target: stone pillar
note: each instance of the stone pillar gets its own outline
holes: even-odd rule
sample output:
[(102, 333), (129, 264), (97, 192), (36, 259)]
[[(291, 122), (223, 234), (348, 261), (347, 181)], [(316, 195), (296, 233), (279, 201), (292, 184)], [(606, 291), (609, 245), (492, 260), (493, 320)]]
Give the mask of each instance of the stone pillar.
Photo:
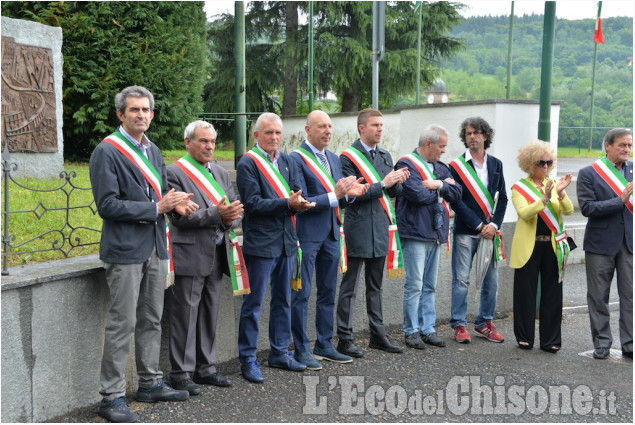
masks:
[(33, 22), (1, 17), (2, 50), (2, 148), (8, 145), (12, 162), (18, 165), (17, 170), (11, 174), (15, 177), (35, 177), (39, 178), (56, 177), (63, 168), (63, 139), (62, 128), (63, 120), (62, 97), (62, 28), (48, 26)]

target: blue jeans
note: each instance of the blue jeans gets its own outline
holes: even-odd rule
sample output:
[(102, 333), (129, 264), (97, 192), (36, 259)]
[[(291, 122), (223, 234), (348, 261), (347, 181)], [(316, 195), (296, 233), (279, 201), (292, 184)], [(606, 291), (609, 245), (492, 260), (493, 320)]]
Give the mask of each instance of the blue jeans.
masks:
[[(452, 292), (450, 325), (454, 327), (460, 325), (465, 326), (468, 306), (468, 299), (469, 277), (474, 256), (477, 250), (480, 238), (462, 234), (454, 234), (452, 252)], [(498, 272), (494, 265), (496, 260), (492, 259), (482, 284), (480, 298), (480, 307), (474, 321), (474, 328), (483, 327), (487, 322), (492, 320), (496, 305), (498, 284)]]
[(421, 331), (424, 335), (435, 332), (434, 328), (436, 316), (435, 302), (440, 246), (434, 242), (423, 242), (418, 240), (402, 238), (403, 259), (406, 276), (405, 281), (403, 303), (403, 315), (404, 319), (403, 326), (404, 334), (408, 335)]

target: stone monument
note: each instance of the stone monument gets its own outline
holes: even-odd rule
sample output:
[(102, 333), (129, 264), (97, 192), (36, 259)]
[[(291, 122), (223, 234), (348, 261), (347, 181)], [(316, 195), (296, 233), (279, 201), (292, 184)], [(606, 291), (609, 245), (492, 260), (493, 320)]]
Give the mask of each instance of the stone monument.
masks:
[(7, 146), (11, 156), (11, 162), (17, 164), (18, 168), (11, 175), (15, 177), (55, 177), (63, 170), (62, 97), (62, 28), (48, 26), (33, 22), (2, 17), (1, 22), (2, 50), (1, 75), (2, 97), (1, 101), (2, 133), (2, 150)]

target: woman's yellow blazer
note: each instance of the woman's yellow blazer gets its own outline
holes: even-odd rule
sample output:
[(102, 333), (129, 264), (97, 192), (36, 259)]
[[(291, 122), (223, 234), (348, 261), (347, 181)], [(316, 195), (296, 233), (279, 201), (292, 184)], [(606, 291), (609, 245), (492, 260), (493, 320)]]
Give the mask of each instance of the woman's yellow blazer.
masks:
[[(513, 238), (509, 266), (512, 268), (520, 268), (524, 266), (530, 258), (533, 252), (535, 244), (535, 236), (537, 223), (538, 213), (546, 208), (542, 201), (538, 201), (531, 204), (516, 190), (512, 188), (512, 202), (518, 214), (518, 219)], [(569, 197), (565, 194), (564, 198), (559, 201), (555, 186), (552, 192), (551, 202), (555, 211), (560, 219), (564, 215), (571, 215), (574, 209), (573, 205)], [(551, 241), (554, 252), (556, 252), (555, 240), (552, 233)], [(536, 186), (529, 176), (525, 179), (536, 188)], [(542, 185), (546, 185), (546, 178)]]

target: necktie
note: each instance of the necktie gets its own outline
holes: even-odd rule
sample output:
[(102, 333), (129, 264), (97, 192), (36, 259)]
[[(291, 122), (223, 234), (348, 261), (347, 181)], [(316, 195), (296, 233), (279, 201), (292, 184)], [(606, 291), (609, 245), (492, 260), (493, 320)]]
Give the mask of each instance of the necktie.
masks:
[(370, 152), (372, 161), (374, 162), (376, 154), (376, 150), (375, 149), (371, 149)]
[[(217, 227), (215, 234), (215, 244), (217, 245), (221, 245), (223, 241), (224, 233), (221, 229), (220, 227)], [(213, 175), (211, 171), (211, 168), (207, 167), (209, 168), (206, 168), (209, 173)]]
[(323, 153), (319, 152), (316, 152), (316, 155), (322, 165), (326, 171), (329, 175), (333, 175), (332, 174), (330, 167), (330, 166), (326, 157)]

